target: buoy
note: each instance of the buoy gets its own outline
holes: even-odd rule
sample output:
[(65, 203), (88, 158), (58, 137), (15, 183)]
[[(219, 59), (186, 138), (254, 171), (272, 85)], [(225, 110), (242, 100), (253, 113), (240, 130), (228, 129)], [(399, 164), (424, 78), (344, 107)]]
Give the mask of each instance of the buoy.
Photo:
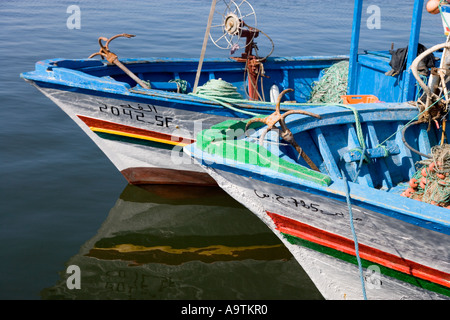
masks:
[(440, 0), (429, 0), (426, 5), (426, 8), (429, 13), (434, 14), (438, 14), (440, 12), (439, 7)]
[(422, 179), (421, 177), (420, 183), (420, 187), (423, 189), (425, 189), (425, 187), (427, 183), (427, 179), (424, 177)]
[(412, 178), (409, 183), (410, 187), (413, 188), (417, 188), (418, 184), (418, 182), (416, 178)]
[(440, 173), (438, 173), (436, 174), (439, 179), (444, 180), (445, 179), (445, 175)]
[(431, 173), (434, 169), (436, 165), (436, 163), (435, 162), (431, 162), (428, 168)]
[(401, 195), (401, 196), (408, 197), (408, 198), (414, 193), (414, 189), (410, 188), (406, 189)]
[(421, 175), (424, 177), (428, 176), (427, 175), (427, 169), (425, 166), (421, 171)]

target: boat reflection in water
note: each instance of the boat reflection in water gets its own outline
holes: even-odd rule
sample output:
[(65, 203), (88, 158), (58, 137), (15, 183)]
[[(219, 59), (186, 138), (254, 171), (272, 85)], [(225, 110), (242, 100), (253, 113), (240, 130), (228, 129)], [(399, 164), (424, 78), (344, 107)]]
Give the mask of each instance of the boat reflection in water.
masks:
[(290, 253), (273, 233), (255, 216), (218, 188), (167, 186), (148, 186), (144, 188), (129, 185), (124, 190), (96, 235), (82, 246), (79, 253), (68, 261), (66, 266), (75, 265), (80, 268), (80, 289), (68, 289), (67, 280), (72, 274), (61, 271), (60, 279), (55, 286), (41, 290), (42, 299), (272, 299), (322, 299), (321, 295)]

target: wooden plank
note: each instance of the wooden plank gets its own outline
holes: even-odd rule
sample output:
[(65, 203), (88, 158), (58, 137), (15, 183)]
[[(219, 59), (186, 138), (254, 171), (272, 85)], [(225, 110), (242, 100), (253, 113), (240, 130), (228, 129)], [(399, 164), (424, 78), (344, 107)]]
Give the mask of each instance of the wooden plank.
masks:
[[(357, 179), (358, 179), (358, 182), (366, 185), (370, 187), (374, 187), (373, 181), (370, 175), (367, 164), (363, 162), (360, 169), (359, 163), (352, 163), (352, 167), (354, 170), (354, 176), (359, 172)], [(350, 150), (356, 148), (360, 148), (362, 151), (362, 147), (359, 142), (354, 126), (351, 123), (346, 125), (348, 132), (348, 149)]]
[[(376, 164), (379, 168), (378, 173), (379, 171), (383, 178), (382, 181), (382, 186), (390, 189), (391, 188), (393, 187), (392, 179), (385, 159), (380, 159), (376, 161)], [(366, 123), (368, 131), (370, 141), (372, 146), (375, 146), (379, 144), (379, 140), (377, 136), (375, 128), (372, 122), (367, 122), (369, 123)]]
[(317, 141), (315, 142), (318, 146), (326, 167), (327, 171), (329, 172), (330, 176), (335, 177), (341, 178), (342, 177), (340, 173), (340, 171), (331, 151), (323, 134), (320, 128), (316, 128), (312, 130)]

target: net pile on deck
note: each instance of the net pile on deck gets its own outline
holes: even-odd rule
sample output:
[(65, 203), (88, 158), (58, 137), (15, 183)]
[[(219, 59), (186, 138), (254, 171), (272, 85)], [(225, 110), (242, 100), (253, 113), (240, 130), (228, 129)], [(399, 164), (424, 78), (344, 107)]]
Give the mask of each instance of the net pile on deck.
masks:
[(418, 162), (419, 170), (414, 175), (409, 182), (409, 187), (400, 195), (413, 199), (427, 203), (443, 207), (450, 208), (450, 145), (445, 144), (443, 145), (436, 146), (431, 149), (432, 158)]
[(323, 70), (324, 74), (319, 81), (314, 82), (309, 101), (309, 103), (343, 103), (341, 96), (347, 94), (349, 63), (348, 61), (342, 61), (334, 64), (330, 67)]

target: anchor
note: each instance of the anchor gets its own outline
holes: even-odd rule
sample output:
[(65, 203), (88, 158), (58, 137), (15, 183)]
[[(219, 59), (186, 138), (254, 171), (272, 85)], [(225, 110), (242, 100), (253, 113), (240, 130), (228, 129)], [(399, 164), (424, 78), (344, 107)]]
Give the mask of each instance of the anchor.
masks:
[(307, 111), (301, 110), (290, 110), (281, 115), (280, 110), (280, 105), (282, 97), (288, 92), (293, 91), (293, 89), (286, 89), (279, 94), (276, 105), (276, 111), (267, 117), (263, 118), (257, 118), (251, 119), (246, 125), (245, 132), (252, 123), (259, 122), (266, 124), (267, 128), (262, 133), (259, 140), (259, 144), (262, 145), (266, 134), (275, 127), (275, 126), (279, 121), (281, 128), (281, 138), (292, 145), (296, 150), (299, 154), (313, 170), (320, 172), (318, 168), (309, 157), (298, 144), (295, 139), (294, 136), (287, 126), (284, 119), (288, 116), (292, 114), (301, 114), (311, 116), (320, 119), (322, 118), (318, 115)]
[[(98, 55), (105, 59), (110, 63), (114, 64), (121, 69), (137, 83), (142, 87), (146, 89), (151, 89), (148, 85), (140, 79), (134, 74), (124, 65), (119, 61), (117, 55), (109, 50), (109, 43), (113, 40), (119, 37), (124, 37), (128, 38), (135, 37), (134, 35), (124, 33), (122, 34), (118, 34), (114, 36), (109, 39), (105, 37), (99, 37), (98, 41), (101, 49), (97, 52), (90, 55), (89, 58), (92, 58)], [(104, 45), (102, 41), (107, 41)]]

